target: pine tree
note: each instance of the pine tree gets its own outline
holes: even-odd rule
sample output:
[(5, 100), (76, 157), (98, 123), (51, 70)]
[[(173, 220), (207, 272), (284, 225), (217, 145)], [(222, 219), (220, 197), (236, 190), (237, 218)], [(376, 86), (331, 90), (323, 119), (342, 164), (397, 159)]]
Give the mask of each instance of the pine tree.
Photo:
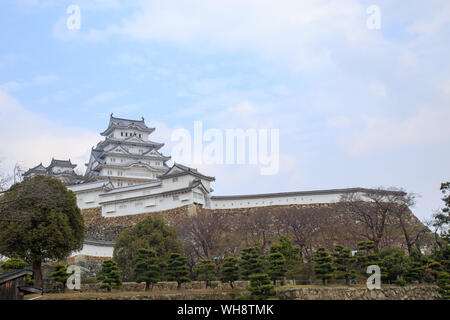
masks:
[(315, 263), (313, 270), (316, 275), (317, 278), (321, 279), (324, 285), (327, 285), (328, 280), (332, 278), (333, 268), (331, 261), (333, 261), (332, 260), (325, 248), (321, 247), (315, 252), (312, 259)]
[(148, 291), (152, 285), (160, 281), (161, 271), (161, 266), (155, 250), (143, 248), (138, 249), (137, 257), (135, 263), (134, 274), (136, 278), (136, 283), (145, 282), (146, 286), (145, 290)]
[(217, 278), (215, 277), (216, 271), (216, 266), (212, 261), (205, 259), (203, 259), (199, 261), (195, 271), (197, 275), (198, 280), (205, 281), (205, 285), (206, 287), (210, 286), (210, 281), (214, 280)]
[(234, 281), (238, 280), (239, 278), (239, 269), (238, 264), (237, 266), (238, 261), (236, 258), (232, 257), (227, 257), (226, 259), (225, 257), (221, 270), (221, 281), (225, 283), (225, 282), (229, 282), (231, 288), (234, 288), (234, 284), (233, 286)]
[(2, 266), (1, 264), (1, 268), (7, 272), (13, 271), (16, 270), (20, 270), (26, 268), (28, 264), (23, 260), (19, 258), (9, 258)]
[(285, 276), (286, 272), (286, 260), (282, 253), (278, 252), (274, 252), (269, 255), (269, 267), (268, 274), (275, 285), (276, 281), (277, 280), (283, 280)]
[(182, 283), (189, 282), (191, 281), (188, 276), (189, 274), (186, 257), (185, 257), (178, 253), (171, 253), (168, 260), (166, 272), (168, 281), (176, 281), (178, 284), (178, 289), (180, 289)]
[(122, 281), (120, 279), (120, 273), (117, 265), (114, 261), (110, 260), (107, 260), (103, 262), (101, 271), (98, 277), (96, 278), (102, 282), (101, 288), (105, 288), (110, 292), (112, 288), (118, 288), (122, 285)]
[(61, 264), (57, 264), (53, 266), (55, 270), (55, 271), (50, 274), (50, 277), (56, 282), (60, 284), (62, 284), (63, 291), (65, 291), (66, 284), (67, 280), (70, 276), (69, 272), (68, 274), (67, 272), (67, 268), (65, 265)]
[(356, 273), (353, 269), (353, 265), (356, 260), (352, 257), (350, 249), (345, 247), (341, 245), (336, 245), (334, 248), (333, 258), (334, 256), (333, 266), (335, 270), (335, 277), (338, 279), (345, 279), (347, 284), (350, 285), (352, 279), (356, 277)]
[(241, 254), (241, 258), (240, 265), (242, 278), (245, 280), (249, 280), (249, 276), (253, 274), (258, 274), (264, 272), (264, 262), (256, 247), (250, 247), (242, 249)]
[(446, 272), (440, 272), (438, 276), (437, 282), (438, 288), (437, 290), (439, 294), (439, 298), (437, 299), (444, 300), (450, 300), (450, 274)]
[(271, 253), (279, 252), (283, 255), (286, 260), (286, 272), (285, 276), (290, 279), (294, 279), (301, 278), (303, 274), (304, 265), (303, 265), (300, 247), (292, 244), (291, 240), (287, 237), (282, 234), (279, 238), (279, 242), (272, 245), (270, 249)]
[[(373, 265), (380, 265), (381, 262), (377, 253), (374, 252), (375, 246), (375, 241), (362, 241), (358, 243), (358, 251), (355, 255), (356, 263), (359, 269), (360, 274), (367, 276), (366, 271), (368, 266)], [(386, 273), (386, 269), (384, 271), (382, 266), (382, 275)]]
[(411, 282), (416, 281), (420, 282), (423, 280), (423, 276), (425, 267), (425, 261), (422, 255), (418, 249), (417, 248), (413, 248), (410, 255), (408, 259), (408, 263), (406, 268), (405, 279), (407, 282)]
[(264, 273), (257, 274), (253, 274), (249, 276), (250, 281), (250, 285), (249, 290), (254, 300), (261, 300), (266, 299), (270, 297), (276, 296), (276, 292), (271, 282), (269, 275)]

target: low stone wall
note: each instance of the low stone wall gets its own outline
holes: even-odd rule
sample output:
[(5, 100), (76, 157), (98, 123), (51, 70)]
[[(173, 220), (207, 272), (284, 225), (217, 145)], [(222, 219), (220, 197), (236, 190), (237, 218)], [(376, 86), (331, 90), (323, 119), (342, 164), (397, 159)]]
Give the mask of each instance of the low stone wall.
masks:
[(383, 285), (380, 290), (370, 290), (364, 287), (340, 287), (296, 288), (281, 288), (277, 289), (279, 299), (284, 300), (434, 300), (437, 295), (436, 290), (436, 286), (432, 285), (411, 285), (403, 287)]
[[(184, 283), (180, 286), (182, 290), (203, 290), (207, 289), (226, 290), (230, 290), (232, 289), (229, 283), (223, 283), (219, 281), (211, 281), (211, 287), (206, 288), (205, 281), (191, 281), (193, 282)], [(118, 289), (115, 291), (128, 292), (145, 292), (145, 283), (126, 282)], [(172, 291), (177, 290), (178, 282), (159, 282), (153, 286), (152, 291), (157, 292)], [(92, 284), (82, 284), (80, 291), (85, 292), (98, 292), (105, 291), (105, 289), (102, 289), (100, 283), (94, 283)], [(249, 287), (250, 283), (249, 281), (234, 281), (234, 288), (240, 289), (244, 289)]]
[[(437, 297), (436, 286), (432, 285), (410, 285), (403, 287), (388, 285), (382, 285), (381, 290), (370, 290), (365, 287), (316, 287), (312, 288), (304, 287), (296, 287), (280, 286), (276, 288), (278, 298), (281, 300), (433, 300)], [(231, 288), (228, 283), (223, 283), (216, 281), (211, 282), (213, 288), (206, 288), (203, 281), (194, 281), (182, 284), (181, 290), (208, 290), (217, 295), (221, 290), (224, 296), (229, 292)], [(169, 295), (171, 294), (167, 292), (177, 292), (177, 282), (159, 282), (153, 286), (152, 293), (158, 294), (159, 298), (163, 297), (165, 292)], [(113, 291), (117, 292), (145, 292), (145, 283), (126, 282), (120, 288)], [(80, 292), (103, 292), (107, 290), (102, 288), (100, 283), (93, 284), (82, 284)], [(249, 287), (249, 281), (237, 281), (233, 283), (235, 289), (245, 289)], [(167, 297), (162, 299), (168, 299)]]

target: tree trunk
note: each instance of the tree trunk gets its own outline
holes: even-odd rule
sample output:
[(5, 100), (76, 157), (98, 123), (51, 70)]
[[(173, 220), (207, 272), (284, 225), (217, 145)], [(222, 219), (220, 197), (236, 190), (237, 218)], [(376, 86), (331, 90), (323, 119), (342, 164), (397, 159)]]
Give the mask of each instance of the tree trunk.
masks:
[(42, 274), (41, 265), (41, 261), (33, 261), (32, 266), (33, 266), (34, 280), (34, 287), (38, 288), (42, 288)]

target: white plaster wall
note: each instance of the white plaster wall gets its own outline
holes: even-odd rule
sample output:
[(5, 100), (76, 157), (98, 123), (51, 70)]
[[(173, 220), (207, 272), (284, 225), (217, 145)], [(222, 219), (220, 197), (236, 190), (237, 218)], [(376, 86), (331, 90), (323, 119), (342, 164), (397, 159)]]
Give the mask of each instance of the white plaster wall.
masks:
[(214, 209), (242, 208), (255, 207), (259, 207), (277, 205), (302, 204), (312, 204), (331, 203), (338, 202), (340, 198), (341, 194), (339, 192), (334, 194), (311, 195), (291, 196), (269, 196), (262, 198), (253, 198), (250, 196), (244, 199), (231, 199), (219, 200), (211, 199), (211, 208)]
[[(144, 213), (155, 212), (172, 209), (194, 203), (193, 192), (191, 191), (175, 195), (179, 198), (175, 200), (173, 195), (167, 195), (149, 196), (148, 198), (140, 199), (128, 199), (131, 197), (126, 197), (122, 195), (118, 194), (114, 200), (124, 200), (119, 202), (103, 204), (102, 207), (102, 216), (107, 217), (112, 217), (128, 215), (132, 215)], [(195, 202), (200, 203), (196, 198)]]
[(81, 251), (73, 252), (70, 256), (83, 255), (101, 257), (112, 257), (113, 255), (113, 247), (105, 246), (99, 246), (84, 244), (83, 248)]

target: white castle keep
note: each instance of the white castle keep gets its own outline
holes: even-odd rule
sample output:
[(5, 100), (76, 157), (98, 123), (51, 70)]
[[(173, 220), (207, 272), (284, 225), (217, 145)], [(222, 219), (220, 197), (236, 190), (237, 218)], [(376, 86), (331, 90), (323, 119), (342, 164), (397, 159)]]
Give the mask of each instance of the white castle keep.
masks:
[[(82, 209), (101, 207), (102, 216), (106, 218), (111, 217), (156, 212), (194, 204), (211, 209), (227, 209), (296, 204), (318, 204), (338, 202), (344, 193), (355, 192), (363, 192), (367, 189), (357, 188), (244, 195), (224, 196), (212, 196), (211, 182), (216, 178), (202, 174), (195, 169), (176, 163), (169, 167), (166, 163), (171, 158), (158, 152), (165, 144), (152, 141), (148, 138), (155, 129), (147, 127), (144, 120), (133, 120), (117, 118), (111, 115), (108, 127), (101, 135), (105, 137), (92, 151), (84, 176), (77, 175), (74, 171), (75, 166), (69, 161), (53, 159), (49, 167), (45, 167), (41, 164), (29, 170), (24, 175), (24, 179), (39, 174), (54, 176), (59, 179), (76, 194), (78, 206)], [(82, 254), (97, 256), (112, 256), (112, 243), (108, 244), (86, 241)]]

